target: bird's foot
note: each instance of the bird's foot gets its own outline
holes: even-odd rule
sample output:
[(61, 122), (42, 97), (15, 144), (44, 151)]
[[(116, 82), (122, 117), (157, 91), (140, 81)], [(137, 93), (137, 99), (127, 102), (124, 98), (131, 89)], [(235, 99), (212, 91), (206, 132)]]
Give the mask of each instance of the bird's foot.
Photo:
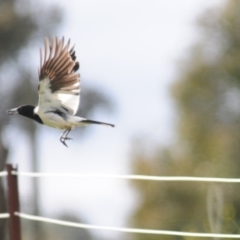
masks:
[(61, 137), (60, 140), (64, 146), (65, 145), (67, 148), (68, 146), (65, 141), (68, 140), (72, 140), (72, 138), (66, 137)]

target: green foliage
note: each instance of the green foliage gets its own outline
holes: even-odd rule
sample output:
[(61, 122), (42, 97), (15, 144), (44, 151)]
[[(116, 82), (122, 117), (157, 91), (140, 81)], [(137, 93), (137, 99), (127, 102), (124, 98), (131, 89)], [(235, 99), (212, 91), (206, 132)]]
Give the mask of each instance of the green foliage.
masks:
[[(137, 151), (139, 146), (135, 146), (133, 156), (133, 168), (135, 173), (140, 174), (171, 176), (196, 176), (240, 178), (240, 153), (239, 149), (240, 137), (240, 37), (239, 29), (240, 25), (240, 1), (228, 0), (221, 8), (208, 11), (198, 20), (198, 26), (202, 33), (200, 41), (190, 50), (189, 57), (180, 64), (178, 77), (173, 87), (173, 96), (176, 101), (178, 122), (177, 135), (177, 143), (172, 145), (169, 149), (162, 150), (157, 147), (150, 156), (142, 151)], [(240, 233), (240, 208), (238, 184), (223, 184), (183, 183), (133, 182), (134, 186), (138, 195), (138, 205), (132, 219), (132, 224), (136, 227), (180, 231), (235, 233)], [(135, 235), (135, 239), (180, 239), (180, 237), (166, 236)]]

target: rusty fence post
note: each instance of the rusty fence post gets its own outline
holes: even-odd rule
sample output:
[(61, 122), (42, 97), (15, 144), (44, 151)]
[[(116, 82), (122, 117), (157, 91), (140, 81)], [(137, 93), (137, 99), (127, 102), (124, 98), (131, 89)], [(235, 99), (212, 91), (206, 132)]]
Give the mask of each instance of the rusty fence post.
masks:
[(6, 164), (8, 174), (7, 177), (7, 183), (8, 191), (7, 195), (8, 209), (10, 215), (9, 222), (9, 234), (10, 240), (21, 240), (21, 231), (20, 218), (14, 214), (16, 213), (14, 212), (19, 212), (19, 201), (18, 186), (18, 182), (17, 175), (13, 175), (11, 171), (17, 171), (17, 167), (14, 168), (12, 164)]

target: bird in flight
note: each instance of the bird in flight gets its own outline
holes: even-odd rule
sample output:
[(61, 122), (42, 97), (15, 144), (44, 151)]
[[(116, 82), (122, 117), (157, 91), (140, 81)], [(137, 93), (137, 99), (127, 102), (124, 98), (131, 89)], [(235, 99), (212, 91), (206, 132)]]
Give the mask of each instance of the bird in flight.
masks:
[(64, 131), (59, 140), (67, 147), (66, 140), (72, 139), (67, 136), (73, 128), (93, 124), (104, 125), (114, 127), (114, 125), (107, 123), (86, 119), (75, 115), (78, 109), (80, 101), (80, 75), (76, 73), (79, 68), (79, 63), (76, 58), (74, 46), (70, 48), (70, 39), (64, 46), (64, 38), (59, 40), (55, 36), (50, 43), (48, 38), (45, 38), (44, 50), (40, 49), (40, 65), (38, 73), (39, 77), (38, 91), (39, 95), (39, 101), (37, 106), (27, 105), (23, 105), (9, 110), (6, 112), (10, 115), (18, 114), (27, 117), (47, 126), (64, 130)]

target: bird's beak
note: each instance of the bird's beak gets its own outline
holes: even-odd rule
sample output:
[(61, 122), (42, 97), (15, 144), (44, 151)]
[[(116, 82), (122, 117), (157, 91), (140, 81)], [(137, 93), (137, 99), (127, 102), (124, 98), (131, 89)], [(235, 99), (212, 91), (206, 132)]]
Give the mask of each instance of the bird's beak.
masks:
[(18, 108), (15, 108), (11, 109), (7, 111), (8, 115), (13, 115), (20, 114), (18, 112)]

